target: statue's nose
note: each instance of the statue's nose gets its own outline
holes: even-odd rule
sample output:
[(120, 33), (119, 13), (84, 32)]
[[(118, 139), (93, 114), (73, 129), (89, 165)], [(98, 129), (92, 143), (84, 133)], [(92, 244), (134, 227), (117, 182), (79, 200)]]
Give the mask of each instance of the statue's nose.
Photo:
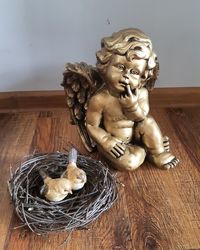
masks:
[(122, 76), (126, 79), (129, 79), (129, 77), (127, 73)]

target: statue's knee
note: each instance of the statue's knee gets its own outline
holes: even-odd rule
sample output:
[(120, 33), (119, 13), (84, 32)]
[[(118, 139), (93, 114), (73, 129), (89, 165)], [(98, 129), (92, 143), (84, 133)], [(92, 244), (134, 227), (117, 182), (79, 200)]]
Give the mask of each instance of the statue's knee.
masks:
[(130, 153), (125, 164), (125, 168), (130, 171), (132, 171), (138, 168), (144, 161), (146, 154), (144, 149), (142, 148), (138, 149), (137, 149), (135, 153)]
[(145, 125), (152, 126), (155, 124), (155, 121), (153, 117), (149, 116), (145, 118), (143, 122)]
[(145, 134), (147, 132), (147, 128), (149, 128), (154, 127), (155, 123), (155, 120), (152, 118), (154, 117), (148, 116), (146, 117), (145, 118), (145, 119), (139, 122), (138, 123), (135, 129), (135, 137), (136, 139), (140, 139), (141, 137), (141, 135)]
[(132, 171), (138, 168), (142, 163), (143, 162), (140, 162), (134, 158), (134, 160), (130, 159), (131, 160), (127, 161), (127, 163), (125, 167), (126, 170), (131, 171)]
[(133, 163), (135, 164), (131, 163), (127, 163), (127, 166), (126, 164), (125, 169), (129, 171), (133, 171), (137, 169), (141, 164), (139, 164)]

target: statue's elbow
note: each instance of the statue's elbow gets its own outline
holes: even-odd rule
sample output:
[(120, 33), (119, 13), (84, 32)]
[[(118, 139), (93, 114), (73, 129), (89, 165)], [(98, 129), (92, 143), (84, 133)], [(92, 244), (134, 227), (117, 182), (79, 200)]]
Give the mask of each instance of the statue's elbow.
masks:
[(91, 130), (89, 129), (93, 126), (89, 123), (87, 121), (86, 124), (85, 123), (87, 130)]
[(95, 126), (89, 123), (86, 123), (86, 128), (88, 132), (90, 135), (91, 136), (92, 135), (95, 128)]

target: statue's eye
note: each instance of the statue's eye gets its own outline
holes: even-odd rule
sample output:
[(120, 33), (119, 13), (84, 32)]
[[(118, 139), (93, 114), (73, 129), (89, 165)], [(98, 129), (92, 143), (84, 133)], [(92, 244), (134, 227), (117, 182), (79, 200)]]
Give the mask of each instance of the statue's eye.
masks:
[(135, 75), (139, 75), (139, 72), (133, 69), (132, 70), (131, 68), (130, 73)]
[(117, 68), (121, 70), (124, 70), (125, 68), (126, 67), (122, 64), (117, 64)]

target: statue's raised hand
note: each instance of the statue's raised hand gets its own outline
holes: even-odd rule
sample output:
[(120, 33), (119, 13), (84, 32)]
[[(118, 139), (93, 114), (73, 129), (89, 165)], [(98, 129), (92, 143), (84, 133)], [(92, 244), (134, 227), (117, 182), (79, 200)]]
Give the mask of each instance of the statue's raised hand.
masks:
[(130, 85), (126, 85), (125, 88), (125, 92), (121, 94), (119, 100), (123, 108), (131, 108), (138, 105), (138, 92), (139, 92), (137, 88), (136, 88), (133, 90), (132, 91)]

